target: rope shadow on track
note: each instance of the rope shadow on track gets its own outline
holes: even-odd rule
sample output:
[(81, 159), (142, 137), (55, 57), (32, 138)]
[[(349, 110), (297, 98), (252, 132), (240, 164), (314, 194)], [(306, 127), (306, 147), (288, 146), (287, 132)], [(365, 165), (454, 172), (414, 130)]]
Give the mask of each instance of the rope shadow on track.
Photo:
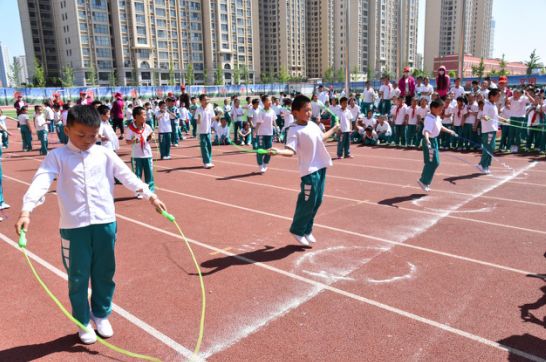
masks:
[(6, 361), (19, 362), (35, 360), (47, 357), (53, 354), (62, 352), (69, 353), (85, 353), (91, 355), (98, 355), (99, 352), (89, 350), (79, 343), (77, 336), (74, 334), (70, 334), (44, 343), (19, 346), (0, 351), (0, 361)]
[(448, 182), (454, 185), (456, 185), (456, 181), (463, 180), (467, 180), (477, 178), (481, 176), (483, 176), (483, 174), (479, 173), (472, 173), (472, 174), (457, 176), (448, 177), (443, 179), (443, 180)]
[(248, 173), (242, 174), (237, 175), (227, 176), (219, 178), (216, 178), (216, 180), (224, 181), (229, 180), (238, 179), (256, 176), (261, 176), (261, 173), (257, 172), (252, 172)]
[[(241, 266), (254, 264), (255, 262), (266, 263), (272, 261), (284, 259), (294, 253), (301, 252), (311, 248), (307, 247), (294, 245), (288, 245), (283, 247), (275, 249), (273, 246), (265, 246), (261, 249), (230, 256), (211, 259), (201, 263), (201, 267), (211, 269), (213, 269), (202, 273), (203, 276), (207, 276), (219, 272), (232, 266)], [(195, 273), (190, 273), (190, 275), (198, 275)]]
[(384, 205), (393, 207), (397, 208), (399, 207), (395, 204), (399, 204), (401, 203), (420, 199), (428, 195), (425, 194), (413, 194), (406, 196), (402, 196), (391, 198), (385, 199), (378, 202), (379, 205)]

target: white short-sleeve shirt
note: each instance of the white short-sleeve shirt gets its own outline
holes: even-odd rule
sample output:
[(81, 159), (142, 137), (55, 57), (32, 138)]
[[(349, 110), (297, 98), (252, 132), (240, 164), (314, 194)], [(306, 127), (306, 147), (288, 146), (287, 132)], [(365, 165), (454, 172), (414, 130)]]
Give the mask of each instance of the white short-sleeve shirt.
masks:
[(273, 131), (274, 125), (276, 121), (277, 116), (274, 110), (270, 108), (269, 110), (263, 109), (259, 114), (255, 123), (260, 125), (257, 132), (257, 136), (273, 136)]
[(350, 132), (352, 129), (352, 124), (353, 116), (351, 111), (347, 108), (344, 111), (340, 109), (337, 113), (338, 118), (339, 117), (341, 132)]
[(511, 116), (514, 117), (525, 117), (526, 113), (526, 108), (529, 103), (529, 98), (525, 96), (520, 96), (519, 100), (515, 100), (514, 97), (510, 97), (511, 105)]
[(399, 105), (394, 106), (391, 110), (391, 115), (393, 116), (395, 125), (400, 125), (404, 124), (405, 117), (407, 113), (407, 106), (408, 105), (404, 104), (401, 106), (397, 106)]
[[(153, 130), (148, 124), (144, 123), (143, 130), (141, 134), (135, 132), (129, 127), (126, 128), (126, 140), (130, 141), (136, 139), (138, 141), (132, 144), (132, 158), (153, 158), (152, 151), (148, 138), (153, 134)], [(144, 140), (143, 145), (140, 141), (140, 137)]]
[(499, 128), (498, 111), (497, 107), (489, 101), (486, 101), (484, 105), (483, 116), (487, 117), (485, 120), (482, 116), (481, 123), (481, 129), (482, 133), (497, 132)]
[(286, 147), (293, 150), (297, 154), (300, 174), (303, 177), (324, 168), (332, 166), (331, 158), (323, 142), (323, 134), (319, 127), (316, 123), (310, 121), (305, 125), (294, 124), (288, 131)]
[(417, 118), (418, 114), (417, 112), (419, 108), (419, 107), (416, 106), (416, 108), (411, 107), (407, 107), (406, 112), (406, 113), (408, 117), (408, 124), (411, 125), (416, 125), (417, 123)]
[(215, 116), (213, 106), (209, 105), (204, 109), (200, 106), (196, 111), (196, 115), (198, 120), (200, 120), (197, 126), (197, 134), (207, 134), (211, 133), (211, 127), (212, 121)]
[(158, 124), (159, 132), (160, 133), (170, 133), (172, 132), (172, 128), (169, 113), (165, 111), (165, 112), (158, 111), (156, 114), (156, 119)]
[(442, 127), (442, 122), (441, 118), (432, 114), (428, 114), (425, 118), (424, 122), (423, 135), (425, 134), (425, 130), (429, 132), (429, 137), (432, 138), (436, 138), (440, 134)]

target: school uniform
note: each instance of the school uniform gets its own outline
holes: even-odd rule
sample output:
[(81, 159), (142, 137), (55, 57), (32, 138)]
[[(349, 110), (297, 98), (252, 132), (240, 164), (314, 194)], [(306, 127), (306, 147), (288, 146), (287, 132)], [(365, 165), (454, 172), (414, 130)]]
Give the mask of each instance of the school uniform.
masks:
[(253, 149), (257, 149), (258, 147), (258, 138), (255, 132), (255, 124), (260, 112), (260, 108), (259, 107), (255, 109), (253, 108), (255, 107), (250, 107), (247, 112), (247, 118), (251, 128), (252, 132), (252, 141)]
[(455, 100), (459, 97), (461, 97), (465, 95), (465, 91), (464, 87), (460, 86), (459, 87), (453, 86), (450, 90), (450, 94), (451, 92), (454, 96), (454, 100)]
[(361, 105), (361, 113), (365, 114), (366, 116), (369, 110), (374, 110), (374, 102), (377, 95), (376, 94), (374, 89), (370, 87), (370, 88), (365, 89), (363, 93), (363, 97)]
[(231, 117), (232, 121), (234, 124), (234, 140), (235, 144), (239, 144), (239, 130), (242, 130), (243, 126), (243, 122), (244, 110), (240, 107), (233, 107), (231, 113)]
[[(275, 111), (271, 109), (267, 110), (263, 109), (259, 114), (256, 120), (256, 125), (259, 126), (257, 130), (258, 144), (258, 148), (263, 149), (270, 149), (272, 146), (273, 130), (276, 119)], [(266, 168), (270, 161), (271, 156), (269, 154), (265, 155), (257, 154), (257, 162), (261, 167), (264, 163)]]
[(370, 134), (369, 134), (364, 131), (363, 135), (361, 136), (363, 137), (362, 141), (363, 145), (368, 146), (376, 146), (379, 138), (377, 134), (373, 129)]
[(478, 102), (473, 102), (475, 103), (467, 105), (467, 116), (464, 123), (463, 128), (463, 146), (467, 151), (472, 147), (477, 147), (470, 142), (471, 141), (476, 142), (477, 134), (474, 127), (476, 120), (477, 114), (479, 111)]
[(393, 94), (394, 92), (392, 85), (386, 85), (384, 84), (380, 86), (379, 91), (381, 95), (381, 98), (379, 106), (379, 112), (383, 115), (387, 115), (391, 111)]
[(177, 107), (173, 106), (174, 107), (167, 108), (167, 113), (168, 113), (170, 117), (171, 127), (171, 146), (175, 146), (176, 148), (179, 144), (180, 136), (180, 128), (179, 124), (180, 118), (180, 113)]
[(315, 122), (320, 121), (321, 117), (322, 110), (323, 110), (325, 106), (324, 105), (321, 101), (317, 100), (318, 101), (311, 101), (311, 110), (312, 120)]
[(180, 125), (180, 129), (179, 127), (180, 132), (179, 135), (181, 140), (183, 140), (183, 136), (182, 136), (181, 132), (188, 133), (189, 133), (190, 129), (190, 114), (189, 110), (185, 107), (180, 107), (179, 109), (180, 117), (180, 121), (179, 119)]
[(418, 117), (418, 121), (416, 127), (416, 140), (415, 144), (419, 147), (421, 144), (421, 142), (423, 135), (422, 133), (424, 125), (424, 120), (429, 111), (428, 107), (418, 107), (416, 111), (416, 113)]
[(391, 114), (395, 128), (394, 131), (394, 143), (397, 145), (406, 146), (406, 127), (405, 123), (406, 123), (405, 119), (407, 114), (407, 107), (406, 103), (401, 106), (396, 105), (392, 107)]
[[(483, 116), (481, 119), (482, 155), (479, 165), (480, 164), (484, 170), (488, 170), (492, 160), (492, 155), (495, 151), (496, 135), (499, 128), (498, 113), (497, 107), (488, 100), (484, 103)], [(487, 120), (483, 118), (487, 116)]]
[(288, 131), (286, 147), (294, 151), (298, 159), (298, 165), (301, 178), (300, 191), (298, 196), (296, 208), (290, 229), (290, 233), (300, 236), (308, 235), (312, 233), (314, 219), (322, 202), (324, 191), (326, 173), (326, 169), (332, 165), (331, 158), (325, 146), (322, 138), (323, 134), (318, 125), (313, 122), (309, 122), (305, 125), (294, 124)]
[(546, 133), (544, 115), (542, 108), (543, 107), (539, 105), (534, 107), (529, 111), (527, 120), (528, 136), (527, 134), (526, 146), (527, 150), (531, 150), (532, 146), (536, 150), (544, 151), (546, 148)]
[(21, 134), (22, 140), (22, 145), (23, 151), (31, 151), (32, 149), (32, 136), (29, 125), (29, 119), (28, 114), (20, 114), (18, 117), (19, 126)]
[(132, 149), (131, 162), (133, 171), (140, 180), (144, 174), (144, 181), (149, 186), (150, 191), (154, 191), (153, 162), (153, 158), (152, 149), (149, 141), (153, 135), (153, 131), (151, 127), (145, 123), (140, 130), (135, 123), (133, 123), (128, 125), (127, 129), (126, 138), (127, 141), (135, 141), (132, 145)]
[(351, 111), (347, 108), (344, 110), (340, 109), (336, 114), (338, 118), (340, 123), (341, 137), (338, 142), (337, 151), (337, 157), (340, 158), (343, 156), (348, 158), (350, 155), (350, 137), (352, 129), (352, 124), (353, 116)]
[[(422, 84), (424, 85), (418, 86), (416, 90), (420, 98), (426, 98), (429, 104), (431, 101), (431, 97), (434, 92), (434, 87), (429, 83), (428, 85)], [(424, 93), (427, 93), (425, 96)]]
[[(8, 148), (9, 144), (9, 136), (7, 132), (2, 130), (1, 132), (0, 130), (2, 141), (2, 148)], [(0, 124), (6, 129), (7, 129), (7, 125), (6, 122), (7, 116), (0, 116)]]
[(530, 102), (528, 96), (521, 95), (517, 101), (513, 96), (509, 98), (511, 107), (510, 122), (514, 127), (509, 126), (509, 132), (507, 144), (507, 148), (519, 147), (521, 143), (522, 133), (526, 131), (520, 127), (524, 127), (527, 121), (526, 116), (526, 109)]
[(427, 186), (431, 184), (434, 174), (440, 163), (439, 153), (438, 136), (440, 135), (442, 127), (442, 121), (440, 117), (434, 116), (433, 114), (429, 114), (425, 117), (422, 135), (425, 136), (425, 132), (429, 132), (430, 149), (426, 143), (426, 140), (423, 136), (423, 145), (424, 167), (420, 178), (420, 182)]
[[(66, 146), (54, 149), (46, 157), (38, 169), (28, 190), (24, 196), (22, 211), (31, 213), (41, 202), (56, 177), (57, 181), (56, 189), (60, 213), (60, 227), (62, 260), (68, 274), (68, 287), (73, 316), (85, 326), (90, 322), (90, 309), (95, 317), (106, 318), (111, 312), (115, 284), (113, 280), (115, 269), (114, 247), (116, 238), (116, 220), (113, 194), (114, 190), (114, 178), (118, 179), (129, 189), (134, 192), (141, 188), (146, 199), (150, 198), (152, 194), (147, 185), (137, 178), (117, 155), (103, 147), (95, 145), (85, 151), (81, 151), (70, 142)], [(91, 278), (91, 307), (88, 302), (88, 288)]]
[(351, 107), (350, 105), (346, 108), (349, 109), (352, 115), (352, 125), (354, 128), (354, 125), (360, 114), (360, 108), (357, 106)]
[[(442, 120), (442, 125), (448, 129), (452, 129), (453, 121), (453, 107), (449, 106), (443, 110), (441, 118)], [(443, 149), (449, 149), (451, 146), (451, 135), (445, 132), (440, 135), (440, 144), (439, 146)]]
[(382, 124), (378, 122), (375, 129), (378, 135), (378, 140), (381, 142), (390, 143), (391, 141), (392, 133), (392, 129), (389, 123), (385, 121)]
[(231, 144), (230, 135), (230, 129), (226, 122), (226, 127), (220, 125), (216, 128), (215, 143), (219, 145), (229, 145)]
[(153, 129), (155, 129), (154, 115), (154, 111), (150, 108), (151, 109), (146, 110), (146, 124), (147, 124)]
[(41, 146), (39, 151), (40, 155), (47, 155), (48, 151), (48, 125), (46, 120), (43, 114), (38, 114), (40, 115), (35, 115), (34, 120), (34, 124), (37, 134), (37, 136), (40, 142)]
[(165, 112), (158, 111), (156, 114), (156, 120), (158, 124), (159, 138), (160, 155), (160, 159), (170, 159), (171, 139), (172, 127), (169, 113)]
[(228, 104), (229, 105), (224, 105), (224, 106), (223, 110), (224, 116), (226, 120), (227, 125), (230, 126), (232, 121), (231, 118), (231, 116), (232, 106)]
[[(457, 135), (462, 135), (463, 131), (463, 126), (465, 117), (467, 113), (467, 109), (464, 104), (460, 109), (457, 105), (453, 110), (453, 124), (454, 130)], [(461, 150), (463, 147), (463, 139), (460, 137), (456, 137), (452, 139), (452, 147)]]
[(408, 118), (408, 123), (406, 132), (407, 136), (407, 146), (417, 146), (417, 115), (418, 117), (417, 111), (419, 107), (414, 108), (411, 106), (406, 108), (406, 114)]
[[(110, 124), (108, 120), (104, 121), (101, 121), (99, 132), (100, 141), (99, 144), (104, 147), (116, 153), (119, 149), (119, 142), (115, 132)], [(106, 140), (102, 140), (102, 138), (107, 138)]]
[(206, 165), (212, 163), (212, 155), (211, 132), (211, 125), (215, 115), (212, 105), (208, 105), (204, 110), (201, 106), (196, 110), (197, 128), (197, 133), (199, 134), (200, 142), (200, 146), (203, 163)]
[(192, 136), (196, 138), (197, 130), (196, 117), (195, 113), (198, 107), (196, 104), (191, 104), (193, 105), (190, 105), (189, 109), (191, 116), (190, 121), (192, 128)]
[[(505, 124), (500, 124), (501, 134), (501, 138), (499, 146), (499, 150), (503, 151), (511, 149), (508, 147), (508, 143), (510, 128), (511, 128), (509, 125)], [(511, 117), (511, 109), (510, 109), (506, 107), (502, 107), (501, 109), (501, 113), (502, 117), (506, 119), (510, 119)]]
[(283, 119), (283, 123), (284, 125), (281, 131), (281, 142), (285, 143), (286, 142), (287, 132), (288, 129), (295, 121), (293, 116), (291, 110), (287, 109), (283, 109), (283, 114), (282, 112)]

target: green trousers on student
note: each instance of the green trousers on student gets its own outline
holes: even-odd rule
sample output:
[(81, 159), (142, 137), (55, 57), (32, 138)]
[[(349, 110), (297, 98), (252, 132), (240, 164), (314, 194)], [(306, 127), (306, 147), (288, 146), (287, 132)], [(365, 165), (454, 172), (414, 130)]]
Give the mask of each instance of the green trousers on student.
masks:
[(342, 132), (337, 147), (337, 157), (342, 157), (342, 156), (346, 157), (350, 156), (350, 144), (351, 132)]
[(22, 138), (22, 143), (23, 151), (31, 151), (32, 149), (32, 135), (30, 129), (27, 125), (20, 125), (20, 129)]
[(482, 133), (482, 156), (480, 161), (480, 165), (485, 169), (489, 168), (491, 164), (493, 154), (495, 150), (496, 144), (496, 132), (489, 132), (485, 133)]
[[(272, 136), (267, 136), (263, 135), (265, 136), (257, 136), (258, 138), (258, 146), (260, 149), (264, 149), (269, 150), (272, 146)], [(262, 155), (257, 153), (257, 162), (260, 166), (265, 163), (266, 165), (269, 164), (271, 157), (268, 153), (268, 155)]]
[(38, 138), (41, 144), (41, 147), (39, 153), (41, 155), (47, 155), (48, 151), (48, 131), (46, 130), (38, 130), (37, 133)]
[(468, 150), (473, 146), (470, 140), (473, 140), (474, 136), (473, 133), (474, 133), (472, 124), (464, 124), (463, 127), (463, 135), (462, 133), (463, 139), (463, 147), (467, 150)]
[(166, 157), (170, 157), (171, 141), (171, 133), (159, 133), (159, 142), (160, 154), (160, 158), (163, 159)]
[(298, 196), (296, 208), (291, 227), (290, 228), (290, 232), (299, 236), (309, 235), (312, 231), (315, 216), (322, 202), (324, 191), (326, 171), (326, 167), (321, 169), (301, 178), (300, 192)]
[(430, 185), (432, 181), (434, 174), (440, 163), (439, 153), (438, 148), (438, 138), (429, 138), (431, 145), (430, 149), (426, 144), (426, 140), (423, 138), (423, 146), (422, 144), (424, 159), (424, 165), (422, 173), (420, 180), (424, 185)]
[(153, 162), (152, 158), (132, 158), (131, 162), (133, 171), (140, 180), (144, 174), (144, 181), (148, 184), (150, 191), (154, 191), (155, 187), (153, 173)]
[(514, 127), (509, 127), (509, 131), (507, 145), (508, 148), (515, 146), (520, 147), (521, 141), (522, 132), (526, 131), (519, 127), (526, 126), (528, 120), (524, 117), (510, 117), (510, 123)]
[(113, 279), (115, 271), (115, 255), (114, 250), (117, 227), (115, 222), (111, 223), (90, 225), (85, 227), (71, 229), (60, 229), (62, 241), (62, 259), (68, 274), (68, 282), (69, 296), (72, 308), (72, 315), (84, 325), (90, 322), (90, 309), (88, 301), (88, 290), (89, 280), (91, 280), (91, 309), (95, 317), (104, 318), (110, 314), (112, 309), (112, 302), (115, 286)]
[(406, 145), (406, 126), (404, 125), (395, 125), (394, 134), (394, 144), (400, 146), (400, 145), (405, 147)]
[(406, 133), (406, 137), (407, 145), (410, 146), (418, 146), (417, 139), (417, 125), (414, 125), (411, 124), (407, 125)]
[(208, 134), (201, 134), (199, 135), (200, 141), (200, 146), (202, 158), (204, 164), (208, 164), (211, 163), (212, 159), (212, 150), (211, 137), (210, 133), (206, 133)]

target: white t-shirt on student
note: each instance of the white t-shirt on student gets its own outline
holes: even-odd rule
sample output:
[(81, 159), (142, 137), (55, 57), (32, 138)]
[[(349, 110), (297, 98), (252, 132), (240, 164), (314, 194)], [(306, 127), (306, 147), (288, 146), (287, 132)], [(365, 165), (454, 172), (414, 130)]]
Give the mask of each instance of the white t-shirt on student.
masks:
[(385, 100), (391, 100), (394, 94), (393, 93), (393, 89), (391, 85), (387, 85), (384, 84), (380, 86), (379, 90), (380, 94), (382, 91), (382, 99)]
[(235, 122), (242, 122), (243, 120), (244, 111), (242, 107), (233, 107), (231, 113), (231, 119)]
[(416, 106), (416, 108), (411, 107), (407, 107), (406, 112), (406, 113), (408, 117), (408, 124), (411, 125), (416, 125), (417, 123), (417, 112), (419, 108), (419, 107)]
[[(101, 121), (99, 132), (99, 137), (101, 137), (101, 141), (100, 141), (102, 146), (115, 152), (119, 149), (119, 142), (116, 134), (109, 122), (110, 121)], [(107, 137), (107, 140), (102, 140), (102, 137)]]
[(347, 106), (347, 109), (349, 109), (352, 115), (353, 119), (353, 121), (356, 121), (360, 113), (360, 107), (358, 107), (355, 103), (355, 107)]
[(468, 115), (465, 120), (465, 124), (472, 124), (472, 126), (475, 122), (477, 114), (479, 111), (479, 107), (477, 102), (472, 103), (474, 104), (468, 105), (467, 106), (467, 113)]
[(210, 104), (204, 109), (200, 106), (196, 111), (196, 118), (199, 122), (197, 125), (197, 134), (207, 134), (211, 133), (211, 127), (213, 118), (214, 119), (215, 115), (213, 107)]
[(5, 128), (7, 128), (6, 121), (7, 117), (5, 116), (0, 116), (0, 125), (1, 125)]
[(400, 125), (404, 124), (405, 117), (407, 113), (407, 106), (406, 104), (402, 104), (402, 106), (398, 106), (398, 105), (392, 107), (391, 112), (392, 117), (393, 116), (395, 126), (396, 125)]
[(148, 124), (144, 123), (142, 135), (135, 132), (129, 127), (126, 128), (127, 133), (126, 134), (126, 140), (130, 141), (141, 137), (144, 139), (144, 147), (140, 141), (136, 142), (132, 144), (132, 158), (152, 158), (152, 150), (149, 142), (147, 141), (149, 136), (153, 134), (153, 130)]
[(46, 120), (43, 114), (39, 114), (41, 115), (35, 115), (34, 120), (34, 124), (37, 131), (40, 131), (47, 130), (47, 125)]
[(324, 104), (319, 100), (315, 101), (317, 102), (313, 101), (311, 102), (312, 116), (317, 118), (321, 118), (320, 117), (321, 112), (324, 107)]
[(363, 102), (368, 103), (373, 103), (376, 96), (375, 90), (372, 88), (368, 89), (365, 89), (363, 93)]
[(216, 133), (219, 139), (220, 138), (225, 137), (225, 138), (229, 138), (230, 130), (226, 123), (226, 125), (225, 127), (220, 124), (216, 129)]
[(301, 177), (308, 175), (323, 168), (330, 167), (332, 164), (331, 158), (323, 142), (323, 134), (316, 123), (310, 121), (305, 125), (294, 124), (288, 131), (286, 147), (293, 150), (298, 157), (298, 164)]
[(362, 122), (365, 128), (369, 126), (376, 128), (375, 127), (377, 123), (376, 119), (374, 117), (370, 118), (364, 117), (364, 120), (363, 118)]
[(337, 113), (337, 115), (339, 119), (341, 132), (350, 132), (352, 129), (352, 122), (353, 118), (352, 113), (347, 107), (344, 111), (340, 109)]
[[(431, 96), (434, 91), (434, 89), (433, 87), (430, 83), (427, 85), (424, 84), (416, 88), (416, 91), (421, 94), (421, 98), (426, 98), (430, 103), (431, 99)], [(427, 93), (429, 94), (424, 94), (422, 93)]]
[(28, 114), (20, 114), (18, 117), (18, 121), (20, 125), (26, 125), (28, 126), (29, 117)]
[(441, 131), (442, 127), (442, 122), (441, 118), (432, 114), (428, 114), (425, 118), (424, 122), (423, 135), (425, 135), (425, 131), (429, 131), (429, 137), (434, 138), (438, 137)]
[(169, 113), (165, 111), (165, 112), (158, 111), (156, 114), (156, 120), (158, 124), (159, 133), (172, 133), (172, 128)]
[(428, 107), (422, 108), (424, 107), (418, 107), (416, 111), (417, 116), (419, 116), (421, 121), (419, 122), (423, 123), (424, 121), (424, 119), (429, 112), (429, 111)]
[(460, 86), (459, 87), (453, 86), (450, 90), (450, 94), (451, 92), (454, 96), (455, 101), (458, 97), (464, 96), (465, 92), (464, 87)]
[(259, 114), (255, 122), (256, 125), (260, 125), (257, 132), (257, 136), (273, 136), (273, 127), (276, 121), (277, 116), (274, 110), (270, 108), (269, 110), (263, 109)]
[(250, 123), (251, 121), (251, 126), (255, 126), (257, 120), (260, 112), (260, 108), (259, 107), (255, 109), (252, 107), (250, 107), (247, 114), (248, 120)]
[[(484, 105), (483, 112), (483, 116), (481, 120), (481, 132), (484, 133), (493, 132), (497, 132), (499, 128), (498, 114), (498, 110), (496, 106), (487, 100)], [(487, 117), (487, 119), (483, 119), (483, 117)]]
[(54, 112), (51, 107), (47, 106), (49, 107), (45, 107), (45, 116), (47, 121), (55, 120), (54, 119)]
[(444, 115), (442, 118), (442, 124), (445, 125), (452, 125), (453, 121), (453, 108), (450, 106), (448, 106), (444, 111)]
[(525, 96), (522, 95), (518, 100), (515, 100), (514, 97), (510, 97), (511, 109), (511, 116), (514, 117), (525, 117), (526, 115), (526, 108), (529, 103), (529, 98)]
[(452, 111), (453, 113), (453, 125), (456, 126), (462, 126), (464, 117), (467, 113), (467, 108), (463, 105), (462, 109), (459, 109), (457, 105)]
[(384, 134), (387, 136), (391, 136), (392, 134), (392, 129), (389, 123), (385, 121), (383, 124), (382, 124), (378, 122), (376, 126), (376, 132), (379, 134)]

